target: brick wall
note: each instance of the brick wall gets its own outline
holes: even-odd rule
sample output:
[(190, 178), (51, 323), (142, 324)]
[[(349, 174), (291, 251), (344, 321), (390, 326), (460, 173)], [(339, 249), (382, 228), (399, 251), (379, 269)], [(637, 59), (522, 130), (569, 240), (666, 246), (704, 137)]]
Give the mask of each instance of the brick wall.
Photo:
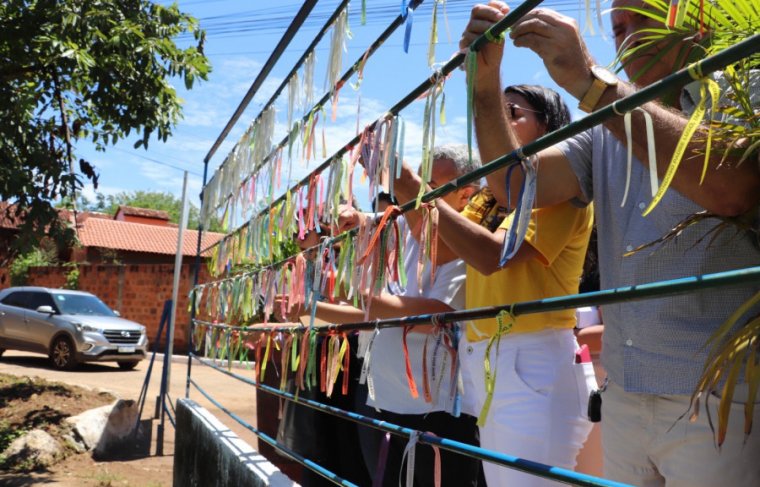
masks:
[[(152, 345), (155, 341), (164, 301), (171, 299), (174, 264), (151, 264), (111, 265), (79, 265), (79, 289), (96, 295), (110, 307), (120, 312), (122, 317), (145, 325)], [(174, 349), (178, 352), (186, 352), (188, 347), (189, 314), (187, 310), (189, 305), (188, 294), (193, 280), (193, 265), (184, 264), (181, 271), (175, 332)], [(71, 271), (71, 267), (33, 267), (29, 269), (28, 285), (61, 288), (65, 282), (66, 274)], [(209, 279), (202, 267), (201, 274), (201, 282)]]

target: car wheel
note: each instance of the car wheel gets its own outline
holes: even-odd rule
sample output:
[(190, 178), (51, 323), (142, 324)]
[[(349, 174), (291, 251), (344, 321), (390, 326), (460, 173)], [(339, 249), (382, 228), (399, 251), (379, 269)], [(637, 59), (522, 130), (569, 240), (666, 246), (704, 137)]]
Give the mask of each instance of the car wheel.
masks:
[(60, 370), (72, 370), (76, 365), (75, 350), (71, 341), (67, 336), (60, 336), (53, 341), (50, 353), (50, 360), (54, 368)]
[(136, 361), (117, 361), (118, 365), (120, 369), (125, 370), (132, 370), (137, 366), (138, 362)]

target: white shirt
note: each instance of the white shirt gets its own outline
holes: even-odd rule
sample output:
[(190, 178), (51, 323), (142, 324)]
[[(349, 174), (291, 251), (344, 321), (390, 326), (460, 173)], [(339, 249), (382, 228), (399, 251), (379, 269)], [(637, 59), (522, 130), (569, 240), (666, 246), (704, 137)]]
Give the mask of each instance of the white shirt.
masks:
[[(375, 399), (368, 398), (367, 405), (399, 414), (424, 414), (435, 411), (452, 411), (453, 401), (450, 394), (451, 386), (451, 357), (442, 344), (438, 350), (436, 360), (435, 383), (432, 371), (436, 338), (431, 335), (411, 332), (406, 336), (411, 366), (419, 395), (415, 400), (411, 395), (407, 379), (403, 349), (403, 327), (382, 328), (371, 347), (369, 375), (374, 385)], [(438, 266), (435, 274), (435, 278), (431, 283), (429, 262), (423, 273), (421, 290), (417, 278), (417, 263), (419, 258), (420, 246), (411, 233), (404, 218), (398, 217), (400, 234), (404, 236), (404, 264), (407, 276), (407, 287), (399, 294), (408, 297), (422, 297), (439, 300), (455, 309), (464, 309), (466, 268), (464, 262), (460, 259)], [(428, 342), (427, 349), (428, 374), (433, 403), (427, 403), (424, 398), (422, 356), (426, 338)], [(360, 332), (360, 342), (369, 339), (373, 332)]]

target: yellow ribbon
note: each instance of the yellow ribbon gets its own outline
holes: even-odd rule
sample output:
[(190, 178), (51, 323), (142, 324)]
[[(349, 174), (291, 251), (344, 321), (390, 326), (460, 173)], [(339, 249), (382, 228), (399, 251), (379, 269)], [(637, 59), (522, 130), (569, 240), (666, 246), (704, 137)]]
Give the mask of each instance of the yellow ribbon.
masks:
[[(701, 81), (699, 103), (689, 119), (679, 140), (661, 185), (647, 208), (643, 211), (643, 216), (647, 216), (661, 200), (670, 185), (683, 157), (689, 143), (704, 117), (706, 111), (707, 91), (711, 97), (711, 113), (716, 113), (718, 106), (718, 99), (720, 95), (720, 89), (716, 82), (702, 74), (700, 63), (694, 63), (688, 67), (688, 71), (692, 78)], [(708, 167), (712, 134), (712, 128), (710, 123), (708, 134), (705, 158), (700, 184), (704, 179)]]
[[(484, 368), (486, 398), (477, 421), (478, 427), (484, 427), (492, 401), (494, 392), (497, 373), (497, 367), (492, 370), (491, 365), (490, 354), (492, 346), (496, 343), (495, 361), (498, 362), (498, 356), (501, 336), (508, 334), (511, 330), (515, 317), (512, 311), (502, 310), (496, 317), (498, 328), (496, 334), (491, 337), (485, 351)], [(509, 317), (509, 321), (504, 322), (504, 317)]]

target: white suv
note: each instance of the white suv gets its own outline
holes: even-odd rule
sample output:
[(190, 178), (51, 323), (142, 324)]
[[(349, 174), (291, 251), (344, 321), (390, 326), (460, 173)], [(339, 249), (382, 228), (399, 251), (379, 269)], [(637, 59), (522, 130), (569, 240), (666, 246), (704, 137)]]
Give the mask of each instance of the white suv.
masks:
[(36, 287), (15, 287), (0, 291), (0, 356), (7, 349), (21, 350), (47, 354), (56, 369), (73, 369), (79, 362), (116, 361), (121, 369), (131, 370), (146, 356), (148, 344), (145, 327), (137, 323), (121, 318), (98, 298), (87, 292)]

